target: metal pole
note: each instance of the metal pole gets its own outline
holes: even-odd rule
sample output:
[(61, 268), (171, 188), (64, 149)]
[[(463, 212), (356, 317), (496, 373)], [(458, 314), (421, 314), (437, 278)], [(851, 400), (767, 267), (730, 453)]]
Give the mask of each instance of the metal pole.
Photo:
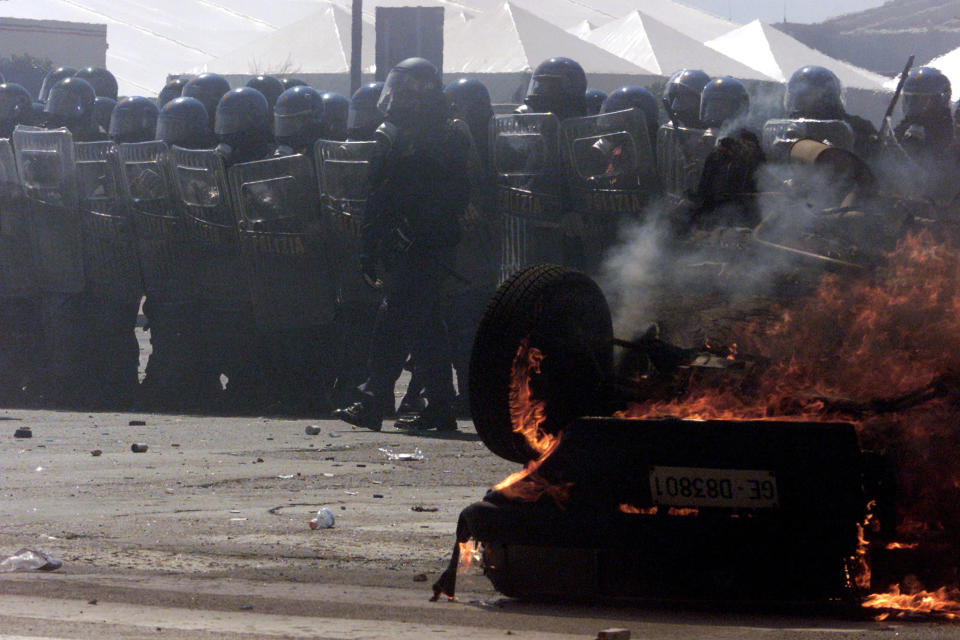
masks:
[(352, 7), (351, 52), (350, 75), (351, 96), (359, 89), (362, 80), (361, 73), (362, 14), (362, 0), (352, 0)]

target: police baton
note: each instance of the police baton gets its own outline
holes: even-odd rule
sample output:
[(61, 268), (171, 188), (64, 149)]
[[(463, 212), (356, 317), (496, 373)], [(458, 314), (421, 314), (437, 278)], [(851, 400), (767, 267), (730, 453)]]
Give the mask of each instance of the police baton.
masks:
[(908, 74), (913, 65), (915, 56), (911, 55), (908, 59), (904, 68), (900, 75), (897, 87), (885, 113), (878, 137), (883, 140), (883, 135), (889, 126), (889, 122), (900, 96)]

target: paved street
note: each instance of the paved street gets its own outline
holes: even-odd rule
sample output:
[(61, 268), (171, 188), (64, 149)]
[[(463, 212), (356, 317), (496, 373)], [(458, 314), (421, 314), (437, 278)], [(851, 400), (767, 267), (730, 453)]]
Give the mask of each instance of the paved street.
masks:
[[(429, 603), (430, 585), (447, 563), (458, 513), (516, 466), (489, 454), (467, 421), (455, 437), (409, 436), (391, 429), (376, 434), (331, 421), (0, 410), (0, 556), (28, 546), (61, 557), (64, 566), (56, 572), (0, 574), (0, 639), (13, 638), (338, 638), (593, 638), (601, 628), (630, 628), (634, 638), (872, 638), (960, 638), (960, 625), (860, 621), (796, 610), (731, 612), (718, 609), (614, 603), (586, 606), (557, 603), (527, 603), (501, 598), (481, 575), (460, 577), (457, 602)], [(333, 529), (310, 531), (307, 520), (325, 505), (337, 518)], [(390, 461), (389, 453), (419, 453), (425, 460)], [(33, 439), (13, 439), (15, 429), (30, 426)], [(146, 453), (130, 452), (134, 442), (149, 445)], [(306, 435), (308, 425), (319, 425), (320, 435)]]

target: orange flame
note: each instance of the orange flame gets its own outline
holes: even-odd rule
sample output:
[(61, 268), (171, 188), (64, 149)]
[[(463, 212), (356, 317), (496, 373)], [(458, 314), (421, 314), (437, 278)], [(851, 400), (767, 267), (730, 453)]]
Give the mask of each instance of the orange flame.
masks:
[(562, 438), (562, 432), (555, 435), (546, 432), (541, 428), (546, 419), (546, 402), (535, 397), (532, 388), (533, 376), (541, 373), (541, 364), (545, 356), (538, 348), (529, 346), (529, 341), (525, 337), (519, 346), (511, 368), (511, 378), (509, 388), (509, 407), (513, 432), (521, 435), (538, 457), (526, 464), (523, 470), (511, 474), (492, 488), (508, 498), (526, 501), (536, 501), (546, 494), (560, 506), (568, 500), (572, 483), (557, 485), (551, 484), (536, 472), (541, 465), (558, 447)]
[(887, 610), (878, 615), (878, 620), (884, 620), (892, 614), (897, 617), (904, 617), (909, 614), (924, 614), (953, 620), (960, 619), (960, 590), (943, 587), (932, 592), (924, 590), (919, 590), (914, 593), (901, 593), (900, 585), (893, 585), (888, 593), (880, 594), (872, 594), (863, 601), (863, 607)]
[(459, 549), (459, 561), (456, 574), (461, 575), (468, 573), (472, 567), (479, 566), (482, 559), (482, 552), (480, 547), (475, 540), (471, 539), (467, 541), (458, 543)]

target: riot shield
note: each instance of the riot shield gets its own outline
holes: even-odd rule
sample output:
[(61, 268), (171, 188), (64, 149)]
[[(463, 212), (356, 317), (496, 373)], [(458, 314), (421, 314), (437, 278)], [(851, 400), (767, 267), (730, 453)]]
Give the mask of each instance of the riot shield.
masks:
[(84, 237), (84, 264), (87, 292), (98, 298), (119, 301), (139, 300), (142, 290), (133, 228), (130, 216), (130, 201), (117, 147), (114, 141), (75, 143), (75, 153), (79, 191), (79, 205)]
[(198, 299), (209, 307), (235, 310), (249, 307), (249, 294), (239, 252), (237, 218), (234, 210), (222, 156), (214, 150), (190, 150), (174, 146), (170, 152), (175, 184), (184, 216), (188, 237), (197, 262), (196, 280)]
[(526, 266), (538, 262), (561, 262), (560, 243), (561, 239), (560, 222), (562, 215), (562, 177), (559, 138), (559, 120), (552, 114), (514, 114), (493, 117), (490, 126), (490, 144), (492, 164), (496, 175), (498, 208), (503, 218), (503, 236), (501, 244), (501, 281)]
[(851, 151), (854, 147), (855, 136), (851, 127), (847, 122), (839, 120), (792, 119), (772, 119), (765, 123), (762, 133), (762, 146), (770, 161), (777, 162), (785, 162), (789, 155), (790, 149), (793, 143), (801, 139), (812, 139)]
[(30, 127), (18, 126), (14, 132), (13, 141), (17, 167), (28, 210), (28, 226), (38, 285), (43, 293), (72, 294), (81, 292), (85, 285), (82, 234), (78, 203), (77, 177), (72, 134), (66, 129), (46, 130)]
[(38, 292), (28, 231), (27, 208), (17, 171), (12, 145), (8, 139), (0, 139), (0, 298), (27, 297), (34, 295)]
[(188, 301), (193, 297), (195, 287), (193, 255), (189, 250), (184, 221), (168, 165), (168, 147), (161, 141), (119, 145), (119, 154), (131, 202), (131, 212), (145, 293), (156, 300), (173, 301)]
[(331, 240), (329, 249), (341, 266), (337, 276), (340, 281), (340, 300), (346, 303), (370, 304), (376, 298), (362, 281), (359, 262), (359, 239), (366, 201), (370, 191), (372, 174), (381, 150), (380, 143), (369, 141), (357, 141), (349, 142), (318, 140), (315, 147), (316, 168), (323, 213), (330, 223)]
[(673, 198), (679, 199), (697, 190), (706, 159), (715, 146), (716, 140), (712, 131), (673, 126), (669, 124), (661, 126), (658, 132), (657, 153), (657, 165), (664, 191)]
[(337, 283), (331, 272), (330, 256), (324, 249), (328, 240), (321, 214), (316, 180), (311, 160), (300, 154), (235, 165), (229, 171), (231, 192), (239, 214), (239, 235), (240, 249), (250, 286), (254, 317), (258, 327), (269, 332), (316, 327), (331, 321), (336, 307)]
[(644, 117), (639, 109), (630, 109), (593, 116), (565, 120), (561, 125), (561, 135), (563, 160), (572, 189), (572, 207), (587, 216), (609, 214), (638, 214), (656, 189), (656, 167)]

